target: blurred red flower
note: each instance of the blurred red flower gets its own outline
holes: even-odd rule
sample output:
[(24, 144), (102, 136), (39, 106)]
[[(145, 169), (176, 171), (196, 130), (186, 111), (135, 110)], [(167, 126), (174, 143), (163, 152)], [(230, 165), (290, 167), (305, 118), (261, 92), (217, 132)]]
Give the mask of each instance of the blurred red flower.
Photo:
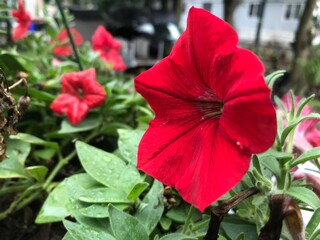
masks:
[[(63, 56), (68, 56), (72, 55), (73, 51), (71, 45), (66, 29), (62, 29), (58, 35), (56, 45), (53, 50), (53, 51), (55, 55), (65, 57)], [(77, 46), (81, 45), (83, 42), (83, 38), (82, 36), (75, 28), (71, 27), (70, 30), (72, 36), (75, 44)]]
[(178, 40), (169, 56), (164, 59), (150, 69), (136, 77), (135, 82), (136, 89), (149, 103), (155, 113), (155, 118), (150, 124), (139, 145), (137, 167), (167, 185), (174, 186), (185, 200), (201, 210), (208, 206), (236, 185), (248, 170), (252, 153), (262, 153), (274, 144), (276, 132), (276, 117), (275, 110), (270, 99), (270, 91), (263, 78), (264, 67), (257, 57), (249, 51), (237, 47), (238, 38), (234, 30), (225, 22), (202, 9), (191, 8), (189, 12), (187, 28)]
[[(298, 154), (309, 150), (315, 147), (320, 147), (320, 132), (316, 125), (320, 122), (320, 119), (309, 119), (302, 122), (296, 127), (293, 142), (296, 151), (298, 151)], [(292, 172), (295, 179), (305, 178), (307, 183), (312, 187), (314, 192), (320, 197), (320, 175), (317, 171), (317, 167), (310, 161), (303, 164), (299, 164)], [(287, 113), (290, 113), (292, 106), (292, 101), (291, 94), (287, 93), (281, 98), (284, 107)], [(310, 106), (306, 105), (301, 112), (301, 116), (306, 116), (313, 112)], [(296, 107), (303, 98), (295, 96), (294, 100), (294, 104)], [(278, 110), (281, 115), (281, 111), (279, 108)], [(288, 123), (284, 122), (285, 126)]]
[(23, 1), (21, 0), (19, 0), (18, 3), (18, 9), (16, 10), (12, 10), (11, 15), (15, 18), (17, 22), (17, 26), (14, 28), (13, 32), (13, 36), (12, 36), (14, 41), (25, 38), (32, 21), (31, 22), (31, 17), (29, 12), (25, 10)]
[(69, 121), (73, 124), (77, 124), (83, 120), (87, 114), (90, 109), (95, 108), (101, 105), (104, 101), (106, 97), (106, 93), (104, 89), (96, 80), (96, 74), (95, 69), (91, 68), (80, 72), (74, 72), (61, 75), (62, 89), (62, 93), (52, 102), (50, 107), (55, 113), (60, 114), (67, 114)]
[(107, 62), (112, 64), (112, 68), (117, 71), (122, 71), (126, 69), (125, 63), (124, 62), (120, 54), (121, 43), (117, 40), (101, 25), (96, 29), (96, 30), (93, 36), (92, 35), (92, 40), (93, 50), (96, 51), (100, 53), (100, 57)]

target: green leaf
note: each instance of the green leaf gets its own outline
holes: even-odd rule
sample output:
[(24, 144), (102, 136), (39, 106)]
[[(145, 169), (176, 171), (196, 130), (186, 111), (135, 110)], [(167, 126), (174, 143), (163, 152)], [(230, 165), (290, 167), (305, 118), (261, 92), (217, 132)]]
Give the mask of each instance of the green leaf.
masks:
[(57, 132), (60, 134), (64, 134), (73, 133), (82, 132), (94, 129), (98, 127), (99, 127), (100, 123), (101, 123), (102, 119), (101, 117), (92, 117), (90, 118), (88, 117), (83, 120), (83, 121), (76, 125), (73, 125), (66, 120), (66, 119), (62, 121), (60, 130)]
[(163, 230), (167, 231), (169, 230), (171, 225), (172, 225), (172, 220), (169, 218), (164, 216), (162, 217), (161, 218), (159, 222), (161, 226), (163, 229)]
[(317, 229), (312, 235), (309, 239), (310, 240), (319, 240), (320, 234), (320, 229)]
[(8, 139), (6, 139), (7, 148), (6, 152), (7, 160), (14, 160), (20, 163), (21, 166), (24, 166), (24, 164), (30, 152), (31, 148), (30, 144), (17, 139), (12, 139), (10, 138), (16, 135), (10, 135), (12, 136)]
[(49, 141), (46, 141), (42, 139), (37, 137), (30, 134), (24, 133), (17, 133), (19, 134), (9, 136), (12, 139), (18, 139), (24, 142), (36, 145), (42, 146), (49, 147), (58, 151), (59, 147), (58, 143)]
[(26, 173), (37, 180), (39, 182), (44, 182), (44, 180), (48, 171), (48, 168), (44, 166), (30, 166), (25, 169)]
[(98, 188), (94, 189), (91, 189), (85, 190), (79, 198), (80, 201), (91, 203), (128, 203), (133, 202), (127, 199), (127, 195), (123, 190), (112, 188)]
[(217, 240), (227, 240), (224, 236), (220, 235), (219, 235)]
[(252, 159), (252, 163), (255, 169), (261, 174), (262, 174), (262, 172), (258, 156), (257, 155), (253, 155)]
[(45, 148), (47, 149), (37, 150), (33, 150), (33, 152), (34, 156), (42, 159), (47, 160), (51, 159), (55, 154), (55, 150), (50, 148)]
[(136, 217), (144, 226), (148, 233), (149, 234), (152, 232), (160, 220), (164, 210), (163, 202), (159, 199), (163, 190), (163, 186), (162, 183), (161, 183), (156, 180), (154, 180), (152, 187), (141, 203), (136, 213)]
[(64, 180), (50, 193), (43, 205), (35, 221), (38, 224), (56, 222), (62, 221), (65, 217), (69, 215), (69, 213), (67, 209), (67, 205), (69, 201), (68, 193), (66, 185), (66, 180)]
[(305, 99), (301, 99), (301, 100), (298, 105), (297, 110), (296, 116), (298, 117), (300, 116), (303, 109), (315, 96), (315, 94), (312, 94), (312, 95)]
[(0, 163), (0, 179), (7, 178), (28, 178), (28, 176), (25, 171), (24, 168), (19, 161), (15, 158), (11, 158), (5, 160)]
[(81, 174), (76, 174), (66, 179), (66, 182), (68, 194), (71, 198), (75, 199), (79, 199), (79, 198), (83, 193), (89, 189), (93, 189), (95, 188), (102, 187), (103, 186), (86, 173), (79, 173)]
[(286, 71), (284, 70), (280, 70), (276, 71), (266, 76), (265, 79), (269, 88), (272, 89), (274, 85), (274, 84), (279, 77), (283, 76)]
[(172, 233), (167, 235), (166, 235), (160, 238), (160, 240), (196, 240), (198, 239), (187, 235), (186, 235), (179, 233)]
[(175, 206), (166, 213), (166, 217), (167, 217), (173, 220), (174, 221), (181, 223), (184, 223), (187, 217), (188, 211), (190, 206), (186, 204), (180, 204), (179, 206)]
[(299, 200), (308, 205), (314, 209), (320, 208), (320, 200), (316, 194), (311, 190), (307, 188), (303, 187), (290, 187), (292, 188), (288, 189), (286, 193), (291, 196)]
[(97, 181), (108, 187), (124, 190), (128, 195), (137, 183), (141, 182), (141, 178), (139, 173), (134, 167), (130, 165), (126, 165), (123, 160), (110, 153), (105, 152), (80, 141), (76, 141), (76, 146), (77, 152), (82, 165), (88, 174)]
[(38, 90), (34, 88), (29, 88), (28, 90), (28, 94), (31, 99), (35, 99), (44, 101), (48, 102), (52, 102), (56, 97), (56, 96), (42, 90)]
[(279, 164), (278, 160), (274, 157), (270, 155), (265, 155), (267, 156), (263, 156), (259, 157), (260, 160), (262, 165), (268, 169), (279, 179), (281, 175), (280, 165)]
[(306, 227), (305, 232), (306, 230), (306, 236), (312, 236), (312, 235), (319, 226), (320, 220), (320, 208), (319, 208), (315, 210), (309, 222)]
[(289, 115), (290, 119), (289, 117), (290, 120), (294, 118), (295, 110), (295, 98), (294, 94), (292, 90), (290, 90), (289, 93), (290, 93), (291, 101), (291, 106)]
[(91, 239), (98, 240), (115, 240), (115, 238), (111, 235), (103, 231), (99, 231), (96, 229), (90, 228), (86, 226), (81, 225), (67, 220), (64, 220), (63, 223), (66, 228), (70, 234), (74, 239), (81, 240), (87, 240)]
[(4, 54), (0, 54), (0, 65), (3, 70), (6, 74), (8, 76), (15, 76), (17, 72), (21, 71), (25, 71), (25, 69), (22, 64), (18, 61), (16, 56), (12, 54), (8, 53), (2, 53)]
[(112, 232), (110, 224), (107, 218), (97, 218), (87, 217), (82, 214), (78, 212), (74, 213), (76, 214), (73, 213), (73, 215), (77, 222), (82, 225), (86, 226), (90, 228), (96, 229), (100, 231), (104, 231), (104, 232), (112, 234)]
[(225, 217), (223, 222), (221, 224), (221, 228), (226, 234), (229, 238), (230, 239), (236, 239), (237, 237), (240, 233), (244, 233), (246, 237), (246, 240), (254, 240), (258, 239), (256, 227), (256, 225), (244, 220), (237, 217)]
[(316, 147), (314, 148), (309, 150), (301, 154), (297, 159), (293, 160), (291, 164), (291, 169), (299, 164), (303, 163), (307, 161), (315, 159), (320, 157), (320, 147)]
[(137, 129), (138, 130), (118, 129), (119, 138), (118, 143), (119, 149), (122, 156), (129, 162), (135, 166), (136, 166), (137, 158), (137, 153), (138, 145), (142, 136), (144, 133), (144, 131)]
[(305, 120), (314, 118), (316, 119), (320, 119), (320, 114), (314, 113), (312, 113), (306, 116), (300, 117), (299, 117), (290, 122), (289, 122), (288, 126), (284, 129), (281, 135), (281, 145), (283, 146), (287, 137), (292, 130), (300, 123)]
[(243, 232), (239, 234), (236, 238), (236, 240), (245, 240), (245, 234)]
[(114, 207), (115, 206), (110, 205), (109, 208), (109, 213), (111, 226), (114, 233), (115, 238), (118, 240), (125, 240), (132, 239), (147, 240), (149, 239), (148, 234), (146, 230), (142, 224), (135, 218), (134, 217), (123, 212)]
[(68, 231), (64, 236), (62, 240), (76, 240), (75, 237), (74, 239)]
[[(104, 218), (109, 217), (109, 214), (108, 209), (109, 203), (106, 203), (102, 204), (93, 204), (85, 208), (81, 208), (77, 210), (83, 215), (87, 217), (94, 218)], [(131, 206), (129, 204), (119, 203), (113, 203), (113, 207), (114, 206), (120, 210), (123, 210)]]
[(130, 200), (137, 200), (137, 199), (140, 195), (149, 185), (148, 183), (144, 182), (142, 183), (137, 183), (130, 192), (127, 197)]

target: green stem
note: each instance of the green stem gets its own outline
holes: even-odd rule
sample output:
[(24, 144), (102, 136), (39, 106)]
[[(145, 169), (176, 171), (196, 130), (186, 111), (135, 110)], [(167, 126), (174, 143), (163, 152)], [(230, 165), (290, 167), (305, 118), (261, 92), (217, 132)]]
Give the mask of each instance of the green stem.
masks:
[(29, 184), (25, 184), (16, 186), (8, 187), (0, 189), (0, 196), (4, 196), (8, 194), (13, 193), (19, 192), (25, 189), (31, 185), (32, 184), (27, 183)]
[[(59, 161), (48, 177), (43, 185), (43, 190), (44, 188), (47, 192), (51, 183), (55, 177), (64, 165), (68, 164), (70, 160), (76, 156), (76, 150), (73, 150), (69, 155), (64, 158), (61, 155), (60, 150), (58, 153)], [(94, 131), (88, 136), (84, 139), (84, 142), (88, 142), (94, 138), (97, 134), (98, 132), (96, 131), (98, 130)], [(99, 129), (101, 128), (96, 128)]]
[(280, 178), (278, 184), (278, 189), (281, 190), (285, 190), (287, 177), (288, 172), (284, 167), (283, 165), (281, 168), (281, 173)]
[(56, 0), (56, 3), (57, 5), (62, 18), (62, 20), (66, 30), (67, 30), (68, 37), (70, 41), (74, 54), (76, 61), (78, 64), (80, 71), (84, 70), (83, 69), (78, 53), (77, 49), (75, 44), (67, 21), (63, 10), (62, 5), (60, 0)]
[(295, 132), (295, 128), (293, 128), (290, 133), (289, 135), (289, 139), (287, 143), (286, 152), (291, 153), (292, 153), (293, 149), (294, 137)]
[(33, 201), (41, 195), (42, 192), (43, 191), (38, 189), (37, 191), (27, 197), (28, 198), (22, 197), (26, 193), (24, 193), (20, 196), (18, 200), (14, 201), (10, 206), (9, 208), (4, 211), (0, 213), (0, 220), (4, 219), (5, 218), (10, 214), (15, 211), (19, 210), (27, 205), (31, 202)]
[(183, 226), (182, 231), (181, 233), (184, 234), (188, 231), (189, 226), (192, 220), (192, 217), (195, 210), (195, 208), (191, 205), (189, 209), (189, 211), (185, 222)]
[(207, 226), (210, 221), (210, 219), (206, 219), (208, 220), (204, 220), (203, 222), (196, 224), (198, 225), (193, 226), (191, 230), (192, 230), (192, 232), (198, 231), (200, 229), (206, 226)]

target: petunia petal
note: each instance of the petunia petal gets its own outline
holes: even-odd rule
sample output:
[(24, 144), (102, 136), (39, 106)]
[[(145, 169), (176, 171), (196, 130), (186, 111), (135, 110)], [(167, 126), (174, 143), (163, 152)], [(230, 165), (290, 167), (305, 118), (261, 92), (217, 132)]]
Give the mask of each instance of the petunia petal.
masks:
[(58, 46), (54, 47), (53, 51), (55, 55), (60, 56), (68, 56), (72, 55), (72, 50), (70, 46), (68, 45), (64, 46)]
[(51, 110), (58, 114), (63, 114), (67, 113), (70, 106), (76, 102), (80, 101), (81, 100), (72, 95), (68, 94), (60, 94), (51, 104), (50, 106)]
[(222, 55), (228, 55), (234, 51), (238, 42), (238, 38), (236, 33), (228, 23), (227, 23), (205, 10), (192, 7), (189, 11), (187, 28), (178, 40), (173, 49), (169, 57), (177, 64), (181, 71), (183, 71), (188, 78), (195, 77), (202, 81), (209, 82), (213, 80), (210, 77), (211, 70), (212, 62), (218, 57)]
[(76, 125), (77, 124), (81, 122), (85, 117), (87, 114), (89, 110), (89, 109), (86, 103), (79, 101), (77, 101), (73, 103), (73, 104), (69, 106), (67, 114), (68, 118), (71, 123)]
[(202, 211), (207, 206), (215, 201), (238, 183), (246, 172), (249, 166), (251, 154), (239, 148), (228, 139), (219, 129), (218, 120), (214, 123), (210, 122), (204, 122), (197, 126), (191, 126), (186, 130), (185, 126), (167, 124), (159, 126), (153, 122), (143, 137), (139, 146), (138, 157), (139, 161), (137, 167), (165, 184), (175, 187), (186, 201), (191, 203)]
[(263, 152), (273, 145), (276, 133), (276, 120), (275, 111), (269, 99), (269, 92), (252, 94), (247, 96), (237, 98), (232, 101), (226, 102), (223, 108), (223, 112), (220, 121), (220, 126), (237, 145), (241, 148), (248, 148), (253, 153), (259, 153)]
[(94, 34), (92, 37), (92, 39), (93, 49), (99, 51), (97, 50), (101, 50), (103, 51), (113, 49), (118, 50), (121, 48), (121, 44), (118, 40), (114, 39), (112, 35), (101, 25), (99, 25)]
[[(196, 101), (206, 100), (202, 99), (204, 94), (206, 94), (208, 87), (206, 87), (202, 81), (195, 77), (190, 76), (190, 78), (186, 77), (184, 72), (178, 68), (176, 64), (168, 57), (155, 65), (149, 70), (142, 73), (135, 78), (135, 86), (138, 92), (144, 96), (147, 100), (155, 112), (157, 114), (170, 115), (165, 112), (162, 112), (162, 106), (163, 104), (167, 104), (168, 100), (167, 97), (171, 97), (174, 104), (178, 105), (172, 109), (171, 108), (174, 117), (174, 111), (180, 107), (180, 103), (174, 103), (175, 99), (185, 100), (181, 105), (183, 108), (185, 101), (196, 105)], [(157, 107), (161, 107), (161, 110), (158, 110)]]
[(28, 30), (29, 28), (31, 23), (29, 24), (19, 24), (14, 28), (12, 36), (13, 40), (16, 41), (16, 40), (25, 38), (26, 34), (27, 36)]

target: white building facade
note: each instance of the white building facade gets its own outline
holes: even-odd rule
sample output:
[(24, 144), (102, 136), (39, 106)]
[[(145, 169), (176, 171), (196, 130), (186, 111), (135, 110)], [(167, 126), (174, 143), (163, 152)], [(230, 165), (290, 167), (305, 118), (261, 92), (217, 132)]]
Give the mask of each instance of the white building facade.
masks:
[[(303, 12), (305, 4), (305, 0), (266, 0), (263, 15), (260, 39), (260, 43), (276, 42), (280, 44), (287, 44), (293, 42), (295, 33), (299, 23), (299, 20)], [(234, 13), (234, 24), (239, 36), (240, 42), (254, 42), (257, 30), (259, 18), (258, 18), (261, 7), (261, 0), (235, 0), (240, 2)], [(223, 11), (224, 7), (223, 0), (184, 0), (184, 10), (181, 17), (180, 26), (185, 29), (187, 16), (189, 8), (193, 6), (197, 7), (204, 8), (211, 12), (218, 17), (223, 18)]]

